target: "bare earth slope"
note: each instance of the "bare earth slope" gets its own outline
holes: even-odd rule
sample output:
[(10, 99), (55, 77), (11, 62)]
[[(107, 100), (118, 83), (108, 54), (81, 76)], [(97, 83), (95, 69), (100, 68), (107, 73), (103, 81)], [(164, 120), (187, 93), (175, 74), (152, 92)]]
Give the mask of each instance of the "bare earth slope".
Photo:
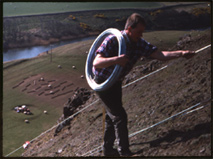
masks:
[[(138, 156), (211, 156), (211, 67), (211, 49), (209, 48), (190, 59), (181, 58), (165, 63), (153, 60), (134, 68), (124, 81), (124, 85), (170, 63), (169, 67), (131, 85), (123, 89), (123, 103), (128, 115), (128, 119), (129, 135), (144, 128), (148, 127), (201, 102), (196, 111), (186, 113), (171, 119), (147, 130), (130, 137), (130, 149)], [(58, 135), (54, 137), (54, 129), (46, 133), (30, 144), (28, 148), (22, 155), (26, 157), (39, 156), (53, 157), (94, 156), (102, 156), (101, 151), (85, 154), (86, 153), (100, 146), (101, 146), (103, 133), (102, 128), (102, 103), (98, 101), (74, 117), (70, 125), (65, 127)], [(202, 37), (198, 36), (191, 40), (191, 42), (184, 44), (183, 49), (191, 49), (196, 50), (211, 43), (211, 35), (206, 35)], [(95, 93), (85, 104), (81, 106), (81, 109), (90, 104), (98, 99)], [(173, 49), (178, 49), (175, 45)]]

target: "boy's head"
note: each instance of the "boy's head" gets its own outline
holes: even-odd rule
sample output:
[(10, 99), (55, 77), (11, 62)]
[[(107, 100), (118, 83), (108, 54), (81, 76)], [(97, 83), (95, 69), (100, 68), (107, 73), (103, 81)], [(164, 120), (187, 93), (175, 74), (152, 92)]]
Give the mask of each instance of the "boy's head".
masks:
[(145, 21), (141, 15), (136, 13), (133, 13), (127, 20), (125, 27), (126, 32), (129, 37), (131, 41), (135, 42), (139, 42), (137, 41), (140, 40), (143, 35), (144, 29), (145, 31), (145, 25), (146, 27)]
[(137, 13), (133, 13), (133, 14), (129, 16), (126, 22), (125, 26), (125, 30), (127, 30), (129, 26), (130, 27), (133, 29), (137, 26), (138, 23), (142, 24), (145, 28), (146, 24), (144, 19), (141, 15)]

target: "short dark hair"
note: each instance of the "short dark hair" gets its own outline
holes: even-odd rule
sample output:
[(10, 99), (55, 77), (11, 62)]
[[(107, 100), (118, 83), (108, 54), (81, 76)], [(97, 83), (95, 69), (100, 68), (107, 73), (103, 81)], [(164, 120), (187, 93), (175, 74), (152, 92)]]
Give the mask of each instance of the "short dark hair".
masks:
[(133, 14), (129, 16), (126, 22), (125, 26), (125, 30), (128, 29), (129, 25), (131, 28), (135, 28), (137, 25), (137, 24), (141, 23), (142, 25), (146, 26), (145, 20), (144, 19), (141, 15), (137, 13), (133, 13)]

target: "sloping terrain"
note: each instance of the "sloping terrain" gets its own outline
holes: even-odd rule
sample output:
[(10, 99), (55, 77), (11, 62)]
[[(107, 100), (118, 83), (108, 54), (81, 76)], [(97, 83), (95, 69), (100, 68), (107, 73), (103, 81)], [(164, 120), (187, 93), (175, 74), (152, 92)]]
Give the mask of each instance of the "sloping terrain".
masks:
[[(160, 62), (155, 60), (145, 61), (145, 65), (139, 65), (134, 68), (124, 81), (124, 85), (160, 68), (168, 64), (168, 67), (163, 70), (151, 75), (146, 78), (135, 83), (123, 89), (123, 105), (127, 112), (128, 116), (128, 120), (129, 134), (131, 135), (135, 132), (141, 130), (170, 117), (188, 108), (197, 104), (196, 111), (184, 113), (154, 127), (130, 137), (130, 149), (138, 156), (211, 156), (211, 49), (208, 48), (190, 59), (181, 58), (167, 62)], [(54, 137), (55, 128), (49, 131), (32, 142), (22, 155), (25, 157), (36, 157), (40, 156), (47, 157), (102, 156), (101, 150), (93, 153), (86, 153), (101, 146), (103, 134), (102, 109), (102, 104), (94, 92), (90, 99), (84, 105), (80, 106), (78, 110), (85, 108), (85, 110), (78, 114), (71, 120), (70, 125), (65, 127)], [(197, 36), (187, 42), (183, 42), (182, 49), (189, 49), (196, 50), (211, 43), (211, 35), (207, 34), (203, 36)], [(170, 49), (179, 49), (179, 44)]]

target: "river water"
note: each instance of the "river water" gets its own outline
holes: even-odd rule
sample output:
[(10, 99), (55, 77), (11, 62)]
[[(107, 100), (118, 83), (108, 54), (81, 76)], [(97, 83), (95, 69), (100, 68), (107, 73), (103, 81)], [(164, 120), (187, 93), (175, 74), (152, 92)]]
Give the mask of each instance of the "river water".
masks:
[[(58, 43), (51, 44), (46, 46), (37, 46), (25, 48), (15, 49), (11, 49), (6, 52), (3, 52), (3, 62), (5, 62), (19, 59), (32, 58), (38, 56), (40, 53), (48, 51), (50, 52), (51, 48), (55, 48), (60, 46), (72, 43), (77, 42), (88, 40), (91, 40), (96, 38), (96, 36), (90, 36), (92, 37), (80, 38), (79, 38), (75, 40), (66, 41), (62, 41)], [(197, 30), (201, 31), (209, 29), (211, 29), (211, 26), (210, 28), (198, 29)]]
[(65, 41), (61, 41), (61, 42), (48, 45), (44, 46), (37, 46), (25, 48), (14, 49), (10, 49), (6, 52), (3, 52), (3, 62), (5, 62), (19, 59), (32, 58), (38, 56), (40, 53), (48, 51), (49, 53), (51, 49), (51, 48), (55, 48), (60, 46), (72, 43), (77, 42), (88, 40), (95, 39), (95, 36), (91, 36), (93, 37), (80, 38), (75, 40)]

